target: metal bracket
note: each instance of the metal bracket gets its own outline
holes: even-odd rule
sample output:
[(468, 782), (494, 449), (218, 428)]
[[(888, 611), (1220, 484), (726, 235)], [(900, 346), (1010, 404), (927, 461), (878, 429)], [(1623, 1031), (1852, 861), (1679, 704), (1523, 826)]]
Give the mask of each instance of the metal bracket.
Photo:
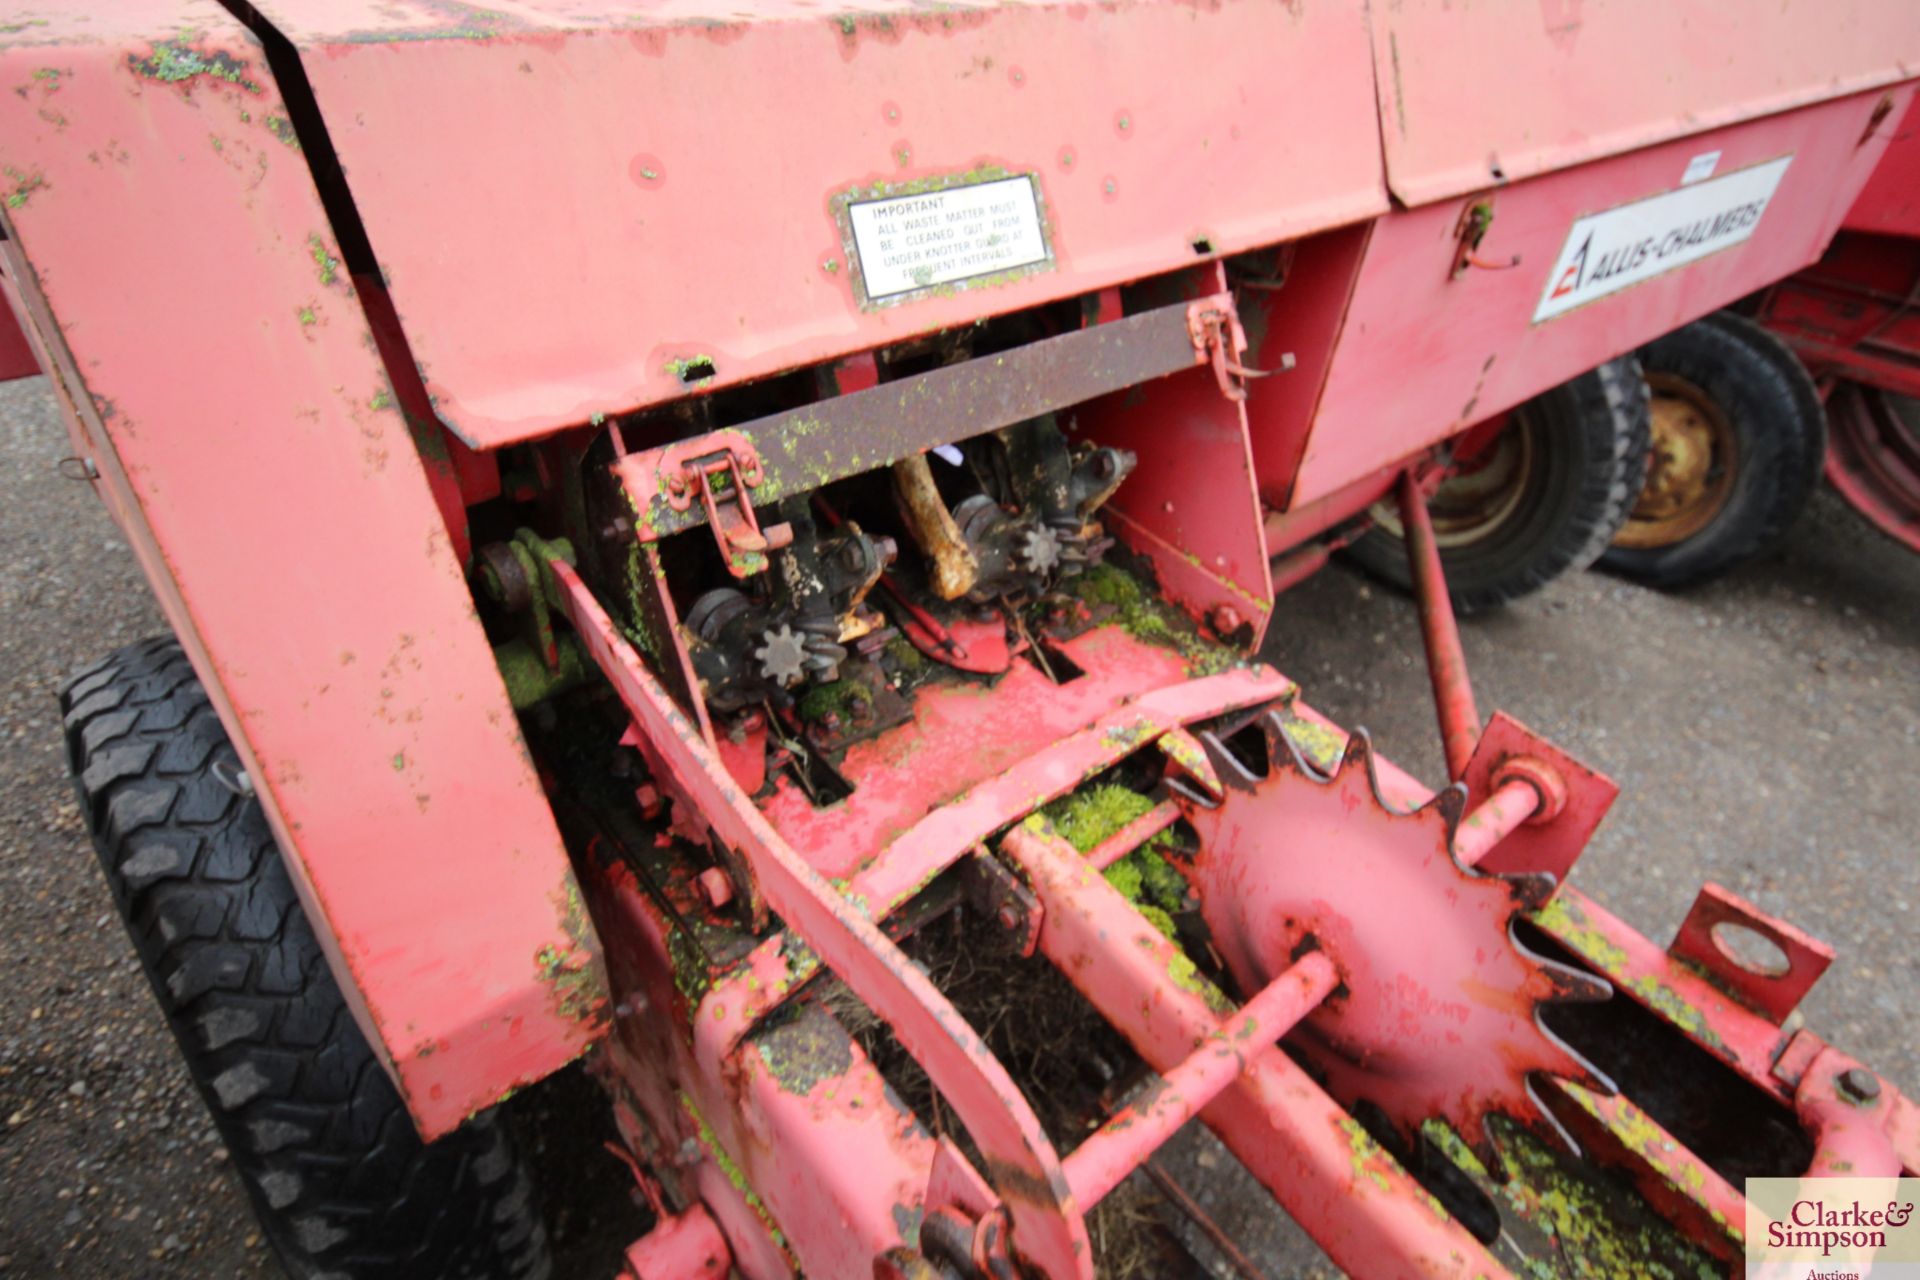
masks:
[[(1831, 964), (1835, 954), (1831, 947), (1794, 926), (1773, 917), (1717, 884), (1704, 885), (1667, 951), (1673, 958), (1693, 965), (1722, 990), (1777, 1025), (1782, 1025)], [(1762, 939), (1778, 951), (1777, 963), (1770, 967), (1732, 949), (1739, 944), (1722, 936), (1721, 930), (1745, 931)]]
[(1494, 205), (1492, 195), (1467, 202), (1456, 225), (1457, 246), (1450, 274), (1450, 279), (1458, 279), (1470, 268), (1495, 271), (1507, 270), (1521, 266), (1521, 256), (1515, 253), (1508, 262), (1489, 261), (1478, 256), (1479, 249), (1494, 221)]
[(1042, 921), (1042, 912), (1038, 898), (1021, 879), (983, 847), (977, 847), (974, 856), (962, 864), (967, 900), (970, 905), (1009, 931), (1013, 947), (1021, 957), (1032, 957), (1037, 949)]
[[(1480, 871), (1491, 873), (1546, 873), (1562, 884), (1620, 791), (1616, 782), (1540, 737), (1503, 712), (1496, 712), (1488, 721), (1461, 776), (1476, 804), (1487, 800), (1505, 781), (1517, 779), (1532, 784), (1544, 803), (1535, 812), (1548, 814), (1511, 831), (1477, 864)], [(1550, 775), (1561, 787), (1546, 783), (1544, 775)]]
[(1188, 333), (1194, 348), (1196, 365), (1212, 365), (1221, 394), (1231, 402), (1244, 402), (1249, 394), (1243, 380), (1268, 376), (1267, 372), (1241, 365), (1239, 358), (1247, 350), (1248, 342), (1231, 294), (1220, 294), (1194, 301), (1187, 308)]
[[(680, 513), (689, 510), (697, 493), (728, 571), (736, 578), (745, 579), (767, 568), (767, 552), (790, 545), (793, 535), (789, 524), (761, 527), (747, 489), (762, 482), (760, 460), (750, 444), (740, 441), (705, 454), (679, 459), (679, 468), (665, 473), (665, 495), (669, 506)], [(715, 477), (723, 477), (727, 484), (716, 488)]]

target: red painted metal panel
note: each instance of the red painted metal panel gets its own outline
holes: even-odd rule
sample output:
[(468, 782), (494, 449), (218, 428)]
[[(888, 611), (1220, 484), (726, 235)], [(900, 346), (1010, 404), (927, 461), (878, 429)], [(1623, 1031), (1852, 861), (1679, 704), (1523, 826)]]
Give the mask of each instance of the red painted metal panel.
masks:
[(1907, 79), (1920, 72), (1920, 27), (1907, 0), (1827, 0), (1771, 6), (1763, 16), (1748, 6), (1713, 0), (1501, 0), (1467, 5), (1446, 0), (1398, 0), (1370, 6), (1389, 188), (1407, 204), (1421, 204)]
[(11, 308), (0, 308), (0, 383), (39, 374), (41, 369), (35, 354)]
[(1889, 115), (1889, 122), (1898, 121), (1879, 164), (1843, 222), (1845, 230), (1907, 236), (1920, 236), (1920, 98), (1903, 113)]
[[(798, 0), (758, 0), (747, 8), (661, 0), (614, 20), (552, 2), (487, 13), (435, 4), (276, 0), (260, 7), (297, 46), (440, 414), (468, 441), (490, 447), (686, 392), (674, 361), (710, 357), (709, 389), (947, 326), (1179, 267), (1207, 253), (1250, 248), (1371, 216), (1385, 208), (1365, 20), (1357, 3), (1178, 3), (919, 6), (886, 0), (839, 13)], [(856, 302), (833, 200), (857, 188), (910, 183), (994, 167), (1036, 175), (1056, 263), (1014, 281), (865, 310)]]
[[(1277, 510), (1289, 509), (1285, 485), (1296, 473), (1320, 401), (1373, 222), (1314, 237), (1291, 246), (1290, 261), (1276, 279), (1241, 284), (1238, 308), (1249, 339), (1248, 365), (1274, 373), (1254, 386), (1245, 405), (1259, 491), (1263, 502)], [(1326, 519), (1283, 529), (1268, 528), (1269, 549), (1276, 554), (1326, 529), (1372, 501), (1376, 494)]]
[[(1521, 260), (1512, 270), (1468, 269), (1455, 275), (1461, 218), (1474, 199), (1452, 200), (1388, 215), (1375, 224), (1289, 500), (1303, 506), (1376, 471), (1384, 460), (1406, 456), (1794, 271), (1817, 258), (1880, 153), (1885, 137), (1859, 144), (1881, 95), (1871, 92), (1514, 184), (1492, 195), (1493, 221), (1477, 255), (1485, 261)], [(1678, 188), (1693, 158), (1718, 151), (1717, 174), (1726, 175), (1788, 155), (1794, 157), (1747, 240), (1540, 322), (1533, 320), (1575, 220)], [(1289, 492), (1289, 477), (1262, 472), (1262, 493)]]
[(1273, 590), (1244, 404), (1225, 400), (1210, 370), (1196, 370), (1155, 381), (1082, 407), (1077, 425), (1088, 439), (1134, 451), (1140, 463), (1105, 510), (1109, 525), (1124, 542), (1149, 563), (1162, 592), (1223, 637), (1251, 627), (1245, 647), (1257, 650), (1273, 608)]
[(38, 333), (64, 364), (60, 387), (97, 461), (108, 496), (243, 755), (333, 962), (424, 1132), (433, 1135), (577, 1055), (594, 1035), (599, 987), (571, 873), (405, 424), (393, 406), (301, 153), (284, 141), (285, 113), (256, 43), (215, 5), (122, 2), (20, 30), (0, 44), (0, 83), (58, 86), (45, 96), (0, 94), (0, 164), (17, 177), (7, 233), (34, 269), (17, 281)]

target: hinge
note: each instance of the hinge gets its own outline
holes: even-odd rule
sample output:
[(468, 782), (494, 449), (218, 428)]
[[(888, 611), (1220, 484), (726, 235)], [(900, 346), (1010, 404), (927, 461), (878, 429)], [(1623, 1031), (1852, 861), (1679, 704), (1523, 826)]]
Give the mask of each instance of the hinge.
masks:
[(1241, 365), (1240, 358), (1247, 349), (1247, 338), (1230, 295), (1221, 294), (1196, 301), (1189, 305), (1187, 315), (1188, 332), (1194, 347), (1196, 364), (1212, 366), (1221, 394), (1230, 401), (1243, 403), (1247, 398), (1246, 379), (1268, 376), (1266, 372)]
[(748, 490), (762, 481), (759, 457), (749, 444), (739, 440), (713, 452), (680, 460), (679, 469), (665, 475), (665, 498), (675, 511), (688, 511), (697, 493), (728, 571), (736, 578), (746, 578), (767, 568), (767, 552), (790, 545), (793, 536), (791, 526), (784, 523), (761, 528)]

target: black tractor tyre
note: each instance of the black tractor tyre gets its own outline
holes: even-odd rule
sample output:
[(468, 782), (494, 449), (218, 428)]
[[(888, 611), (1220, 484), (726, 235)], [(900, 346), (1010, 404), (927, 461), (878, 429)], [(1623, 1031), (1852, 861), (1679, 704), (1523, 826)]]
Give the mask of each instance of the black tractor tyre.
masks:
[[(1720, 311), (1654, 341), (1638, 352), (1655, 398), (1654, 453), (1649, 462), (1648, 492), (1602, 562), (1604, 567), (1650, 585), (1671, 588), (1707, 581), (1778, 547), (1807, 503), (1820, 478), (1826, 446), (1826, 418), (1820, 396), (1811, 376), (1786, 344), (1751, 319)], [(1675, 499), (1655, 493), (1657, 472), (1673, 455), (1664, 442), (1668, 407), (1705, 425), (1714, 442), (1710, 468), (1691, 504), (1667, 514)]]
[(101, 864), (140, 961), (268, 1238), (289, 1273), (304, 1280), (544, 1279), (552, 1270), (546, 1233), (536, 1214), (530, 1180), (503, 1123), (485, 1113), (431, 1145), (422, 1143), (401, 1100), (354, 1021), (296, 894), (279, 849), (205, 692), (177, 642), (169, 637), (124, 648), (74, 676), (60, 692), (70, 767)]
[[(1586, 568), (1603, 555), (1638, 495), (1649, 437), (1647, 388), (1636, 360), (1623, 356), (1537, 396), (1512, 410), (1507, 427), (1489, 448), (1502, 478), (1493, 490), (1476, 492), (1471, 504), (1458, 496), (1463, 489), (1486, 483), (1484, 473), (1443, 484), (1430, 505), (1454, 609), (1464, 614), (1498, 607), (1536, 590), (1563, 573)], [(1390, 498), (1374, 506), (1375, 524), (1346, 553), (1370, 573), (1404, 590), (1411, 587), (1411, 575), (1395, 502)]]

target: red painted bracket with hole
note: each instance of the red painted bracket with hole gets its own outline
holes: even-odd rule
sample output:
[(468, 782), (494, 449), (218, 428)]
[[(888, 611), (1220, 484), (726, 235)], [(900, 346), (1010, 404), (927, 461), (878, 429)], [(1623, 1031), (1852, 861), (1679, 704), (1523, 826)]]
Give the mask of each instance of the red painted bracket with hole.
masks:
[[(1703, 886), (1668, 950), (1670, 957), (1694, 966), (1734, 998), (1780, 1026), (1827, 970), (1835, 955), (1831, 947), (1794, 926), (1773, 917), (1719, 885), (1710, 882)], [(1752, 943), (1753, 934), (1779, 952), (1769, 960), (1741, 954), (1735, 948)]]

